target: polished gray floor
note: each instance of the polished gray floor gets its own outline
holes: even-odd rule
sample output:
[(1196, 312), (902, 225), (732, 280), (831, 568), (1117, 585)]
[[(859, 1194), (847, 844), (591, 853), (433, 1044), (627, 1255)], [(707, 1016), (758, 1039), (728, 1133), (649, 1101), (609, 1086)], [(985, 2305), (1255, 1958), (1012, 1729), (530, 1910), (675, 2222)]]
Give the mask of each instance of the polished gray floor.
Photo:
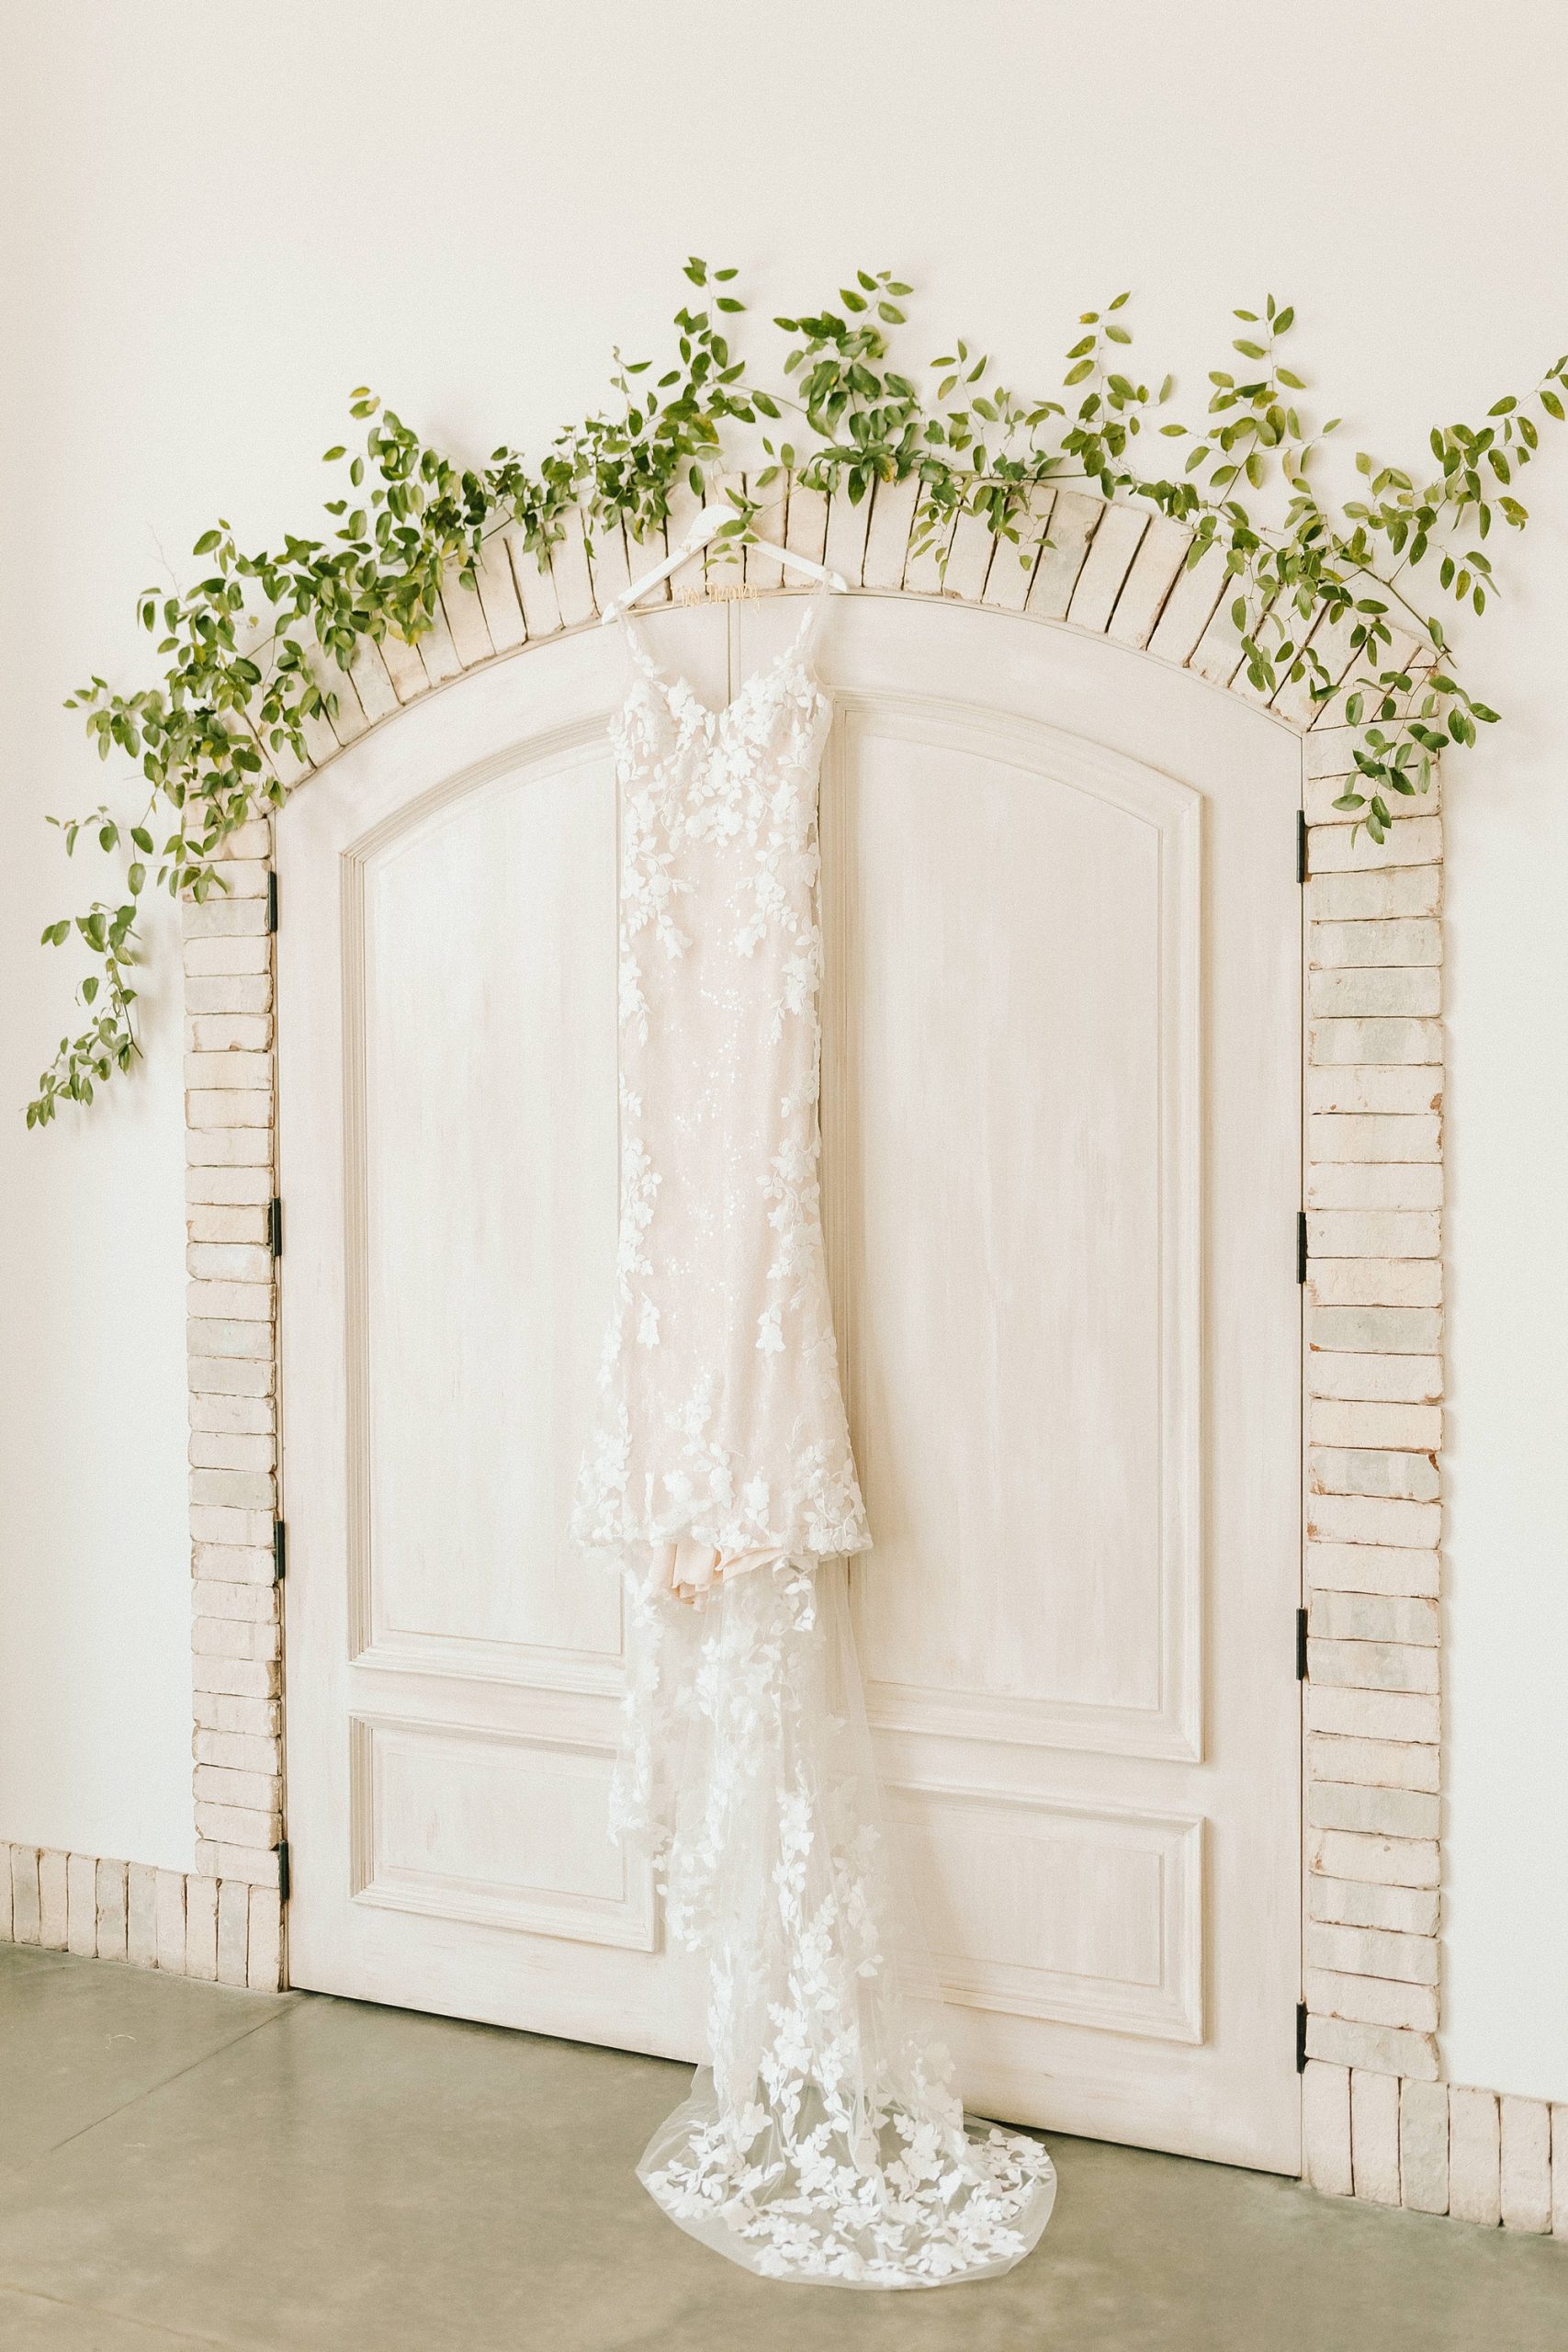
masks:
[(1041, 2249), (1007, 2280), (919, 2294), (874, 2295), (765, 2285), (703, 2251), (664, 2221), (634, 2181), (632, 2163), (684, 2077), (660, 2062), (315, 1996), (265, 1997), (0, 1945), (0, 2348), (12, 2352), (153, 2352), (201, 2345), (281, 2352), (485, 2352), (516, 2346), (559, 2352), (1563, 2352), (1568, 2344), (1568, 2248), (1457, 2224), (1323, 2200), (1291, 2182), (1089, 2143), (1056, 2141), (1062, 2190)]

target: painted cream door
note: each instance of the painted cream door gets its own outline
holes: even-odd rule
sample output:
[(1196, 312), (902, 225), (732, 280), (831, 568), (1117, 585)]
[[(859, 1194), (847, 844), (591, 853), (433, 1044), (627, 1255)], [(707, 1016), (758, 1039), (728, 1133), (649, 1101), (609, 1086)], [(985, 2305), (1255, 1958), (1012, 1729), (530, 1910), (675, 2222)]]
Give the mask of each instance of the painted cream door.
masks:
[[(1291, 1631), (1298, 1590), (1300, 911), (1292, 865), (1299, 755), (1286, 731), (1185, 674), (1066, 629), (912, 599), (854, 597), (830, 612), (822, 661), (840, 706), (824, 785), (824, 1198), (846, 1388), (876, 1548), (853, 1572), (865, 1669), (897, 1833), (941, 1968), (966, 2095), (983, 2111), (1265, 2167), (1297, 2167), (1298, 1721)], [(614, 806), (602, 729), (622, 672), (597, 632), (531, 651), (421, 705), (333, 763), (280, 822), (279, 1044), (292, 1976), (295, 1983), (675, 2055), (698, 2052), (701, 1989), (689, 1962), (664, 1950), (649, 1880), (604, 1835), (621, 1636), (615, 1595), (573, 1559), (564, 1524), (606, 1295), (615, 1213)], [(651, 637), (711, 696), (775, 647), (800, 610), (790, 601), (653, 616)]]

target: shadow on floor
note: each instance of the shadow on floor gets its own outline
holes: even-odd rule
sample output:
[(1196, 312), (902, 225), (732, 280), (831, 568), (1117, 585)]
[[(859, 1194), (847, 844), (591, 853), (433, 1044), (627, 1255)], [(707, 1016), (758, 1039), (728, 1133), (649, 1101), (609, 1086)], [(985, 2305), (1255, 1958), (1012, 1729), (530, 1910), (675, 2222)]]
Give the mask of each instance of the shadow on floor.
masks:
[(313, 1996), (262, 1996), (0, 1945), (0, 2349), (11, 2352), (168, 2352), (195, 2345), (282, 2352), (691, 2352), (744, 2346), (747, 2352), (1562, 2352), (1568, 2344), (1568, 2252), (1549, 2243), (1320, 2199), (1292, 2182), (1098, 2143), (1053, 2139), (1062, 2188), (1042, 2247), (1007, 2279), (942, 2290), (882, 2296), (762, 2283), (703, 2250), (662, 2219), (632, 2175), (645, 2140), (684, 2087), (685, 2072), (658, 2061)]

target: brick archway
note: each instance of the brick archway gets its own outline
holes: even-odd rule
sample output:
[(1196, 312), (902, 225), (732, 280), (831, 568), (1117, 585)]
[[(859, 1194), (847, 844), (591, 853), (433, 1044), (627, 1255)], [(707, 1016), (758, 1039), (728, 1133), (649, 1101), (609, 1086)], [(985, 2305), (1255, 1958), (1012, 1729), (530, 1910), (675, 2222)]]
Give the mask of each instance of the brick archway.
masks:
[[(1437, 788), (1379, 849), (1331, 807), (1353, 764), (1338, 695), (1315, 710), (1303, 684), (1283, 686), (1266, 707), (1300, 737), (1307, 955), (1304, 1132), (1305, 1718), (1304, 2138), (1307, 2176), (1324, 2188), (1495, 2220), (1507, 2166), (1498, 2134), (1514, 2134), (1523, 2177), (1545, 2177), (1547, 2109), (1445, 2086), (1439, 2059), (1440, 1709), (1439, 1502), (1442, 1404), (1442, 831)], [(277, 1517), (273, 1069), (271, 826), (257, 822), (229, 843), (230, 896), (185, 910), (196, 1870), (190, 1878), (86, 1858), (14, 1853), (23, 1914), (58, 1911), (62, 1941), (196, 1974), (274, 1987), (288, 1981), (280, 1653), (285, 1531)], [(942, 598), (1102, 636), (1261, 706), (1244, 672), (1223, 560), (1212, 551), (1190, 570), (1185, 526), (1070, 490), (1039, 492), (1029, 560), (973, 517), (961, 518), (945, 551), (911, 551), (916, 485), (885, 485), (859, 506), (778, 481), (766, 492), (761, 533), (829, 562), (861, 591)], [(536, 560), (510, 529), (487, 541), (474, 593), (448, 579), (436, 625), (420, 643), (362, 647), (331, 723), (311, 722), (308, 762), (277, 767), (290, 788), (406, 706), (487, 664), (598, 621), (601, 607), (660, 551), (588, 530), (577, 514), (547, 560)], [(742, 581), (738, 561), (695, 557), (662, 594), (719, 597)], [(1320, 622), (1314, 642), (1333, 674), (1348, 665), (1348, 632)], [(748, 588), (778, 589), (779, 566), (750, 556)], [(697, 503), (688, 494), (669, 525), (676, 537)], [(1418, 658), (1414, 637), (1392, 649), (1400, 662)]]

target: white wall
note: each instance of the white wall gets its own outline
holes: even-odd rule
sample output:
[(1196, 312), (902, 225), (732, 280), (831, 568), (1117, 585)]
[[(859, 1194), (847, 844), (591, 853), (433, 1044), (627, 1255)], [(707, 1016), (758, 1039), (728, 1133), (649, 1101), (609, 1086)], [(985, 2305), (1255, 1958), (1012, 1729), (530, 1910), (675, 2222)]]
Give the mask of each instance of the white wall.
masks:
[[(42, 813), (94, 804), (102, 780), (59, 698), (87, 672), (145, 675), (130, 608), (145, 582), (190, 571), (185, 550), (219, 511), (254, 542), (307, 522), (348, 387), (368, 379), (424, 428), (475, 455), (506, 436), (531, 446), (600, 397), (609, 344), (655, 349), (689, 250), (741, 262), (762, 314), (823, 299), (853, 266), (893, 264), (919, 282), (915, 353), (964, 332), (1001, 352), (1014, 379), (1047, 385), (1077, 310), (1129, 285), (1148, 372), (1221, 365), (1229, 306), (1271, 288), (1298, 303), (1306, 370), (1381, 451), (1418, 459), (1432, 419), (1472, 414), (1568, 345), (1563, 38), (1551, 0), (1512, 0), (1482, 42), (1468, 6), (1317, 0), (1267, 54), (1267, 17), (1235, 6), (979, 4), (956, 21), (932, 0), (759, 7), (745, 0), (538, 6), (288, 0), (244, 11), (184, 0), (80, 0), (73, 9), (21, 11), (8, 30), (6, 330), (21, 365), (4, 378), (6, 556), (0, 576), (6, 844), (0, 995), (5, 1347), (0, 1611), (0, 1834), (177, 1865), (190, 1859), (176, 995), (166, 959), (149, 989), (149, 1068), (100, 1110), (27, 1138), (16, 1113), (66, 1017), (66, 961), (33, 944), (90, 877), (66, 871)], [(1450, 2067), (1456, 2077), (1568, 2099), (1568, 1484), (1561, 1472), (1568, 1298), (1565, 944), (1568, 437), (1530, 480), (1531, 538), (1502, 552), (1510, 605), (1483, 632), (1476, 673), (1508, 719), (1451, 791), (1452, 1230)]]

